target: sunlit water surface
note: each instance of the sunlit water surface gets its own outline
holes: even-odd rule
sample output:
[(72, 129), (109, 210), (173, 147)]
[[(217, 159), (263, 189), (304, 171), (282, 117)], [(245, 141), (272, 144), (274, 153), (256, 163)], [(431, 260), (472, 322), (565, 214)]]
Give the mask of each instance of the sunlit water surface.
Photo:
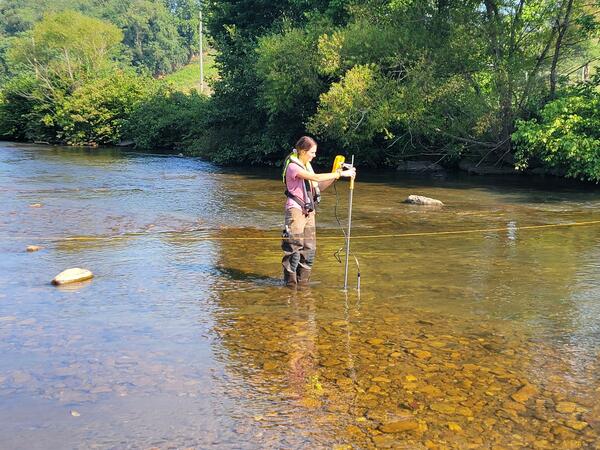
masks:
[[(361, 173), (355, 187), (352, 246), (361, 266), (361, 291), (356, 291), (356, 267), (351, 258), (349, 293), (343, 293), (343, 266), (332, 255), (343, 243), (334, 212), (336, 193), (327, 190), (318, 217), (319, 248), (311, 287), (295, 291), (280, 285), (280, 241), (284, 199), (278, 171), (225, 171), (197, 159), (129, 153), (116, 150), (90, 150), (1, 143), (0, 156), (0, 449), (114, 448), (486, 448), (491, 447), (598, 448), (600, 428), (600, 225), (522, 229), (533, 225), (579, 223), (600, 220), (600, 191), (595, 187), (541, 180), (438, 177)], [(94, 280), (56, 288), (48, 282), (69, 266), (92, 269)], [(447, 206), (435, 209), (401, 203), (411, 193), (441, 199)], [(338, 217), (347, 218), (347, 183), (337, 183)], [(459, 230), (484, 230), (465, 234), (424, 234)], [(43, 247), (37, 252), (24, 251), (29, 244)]]

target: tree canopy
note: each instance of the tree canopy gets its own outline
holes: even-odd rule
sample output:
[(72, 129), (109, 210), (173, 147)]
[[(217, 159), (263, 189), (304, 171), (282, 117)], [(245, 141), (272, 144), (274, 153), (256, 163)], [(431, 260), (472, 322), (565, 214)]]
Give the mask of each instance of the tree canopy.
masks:
[[(600, 65), (600, 3), (596, 0), (286, 0), (273, 3), (265, 0), (208, 0), (202, 4), (207, 30), (219, 73), (210, 98), (192, 95), (184, 98), (160, 86), (157, 79), (188, 62), (197, 51), (199, 1), (193, 0), (0, 0), (0, 80), (4, 80), (0, 105), (0, 131), (4, 136), (96, 143), (113, 142), (133, 132), (138, 146), (158, 145), (177, 146), (221, 163), (277, 164), (298, 136), (309, 133), (319, 138), (323, 156), (342, 151), (355, 153), (367, 165), (392, 167), (407, 159), (425, 159), (452, 166), (466, 159), (479, 164), (507, 165), (525, 170), (537, 166), (569, 175), (600, 182), (600, 151), (594, 130), (600, 127), (595, 109), (600, 78), (594, 75)], [(158, 114), (156, 127), (143, 127), (152, 118), (115, 100), (120, 94)], [(108, 79), (122, 87), (106, 90), (106, 98), (97, 98)], [(104, 112), (88, 110), (85, 101), (103, 105)], [(201, 116), (195, 120), (180, 110), (185, 107)], [(84, 120), (97, 124), (82, 135)], [(76, 117), (77, 107), (86, 112), (86, 120)], [(102, 123), (109, 124), (110, 132), (97, 132)], [(183, 136), (179, 140), (169, 130), (170, 126)], [(150, 88), (137, 90), (139, 80)], [(109, 113), (112, 104), (119, 112)]]

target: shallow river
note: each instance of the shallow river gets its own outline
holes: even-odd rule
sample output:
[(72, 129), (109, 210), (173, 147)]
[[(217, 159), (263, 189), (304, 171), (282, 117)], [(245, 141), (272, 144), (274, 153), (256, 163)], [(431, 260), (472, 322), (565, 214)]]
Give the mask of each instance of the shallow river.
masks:
[[(600, 188), (519, 178), (420, 177), (360, 172), (354, 196), (352, 248), (360, 264), (361, 290), (356, 291), (356, 265), (351, 258), (349, 293), (342, 291), (344, 267), (333, 255), (344, 243), (335, 215), (336, 192), (326, 190), (318, 217), (319, 248), (311, 286), (296, 291), (281, 285), (280, 242), (284, 200), (279, 173), (226, 171), (196, 159), (105, 150), (85, 150), (0, 143), (0, 449), (250, 448), (600, 448), (600, 224), (586, 223), (600, 220)], [(94, 280), (58, 288), (49, 284), (54, 275), (71, 266), (92, 269)], [(442, 199), (446, 207), (435, 209), (402, 204), (409, 193)], [(344, 225), (347, 214), (348, 184), (339, 182), (337, 213)], [(38, 252), (25, 252), (27, 245), (41, 246)]]

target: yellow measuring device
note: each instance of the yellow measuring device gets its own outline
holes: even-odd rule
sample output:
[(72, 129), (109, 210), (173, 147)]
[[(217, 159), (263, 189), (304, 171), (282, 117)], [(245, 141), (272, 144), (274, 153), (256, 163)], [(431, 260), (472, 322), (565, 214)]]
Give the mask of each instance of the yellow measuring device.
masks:
[(343, 165), (345, 161), (345, 157), (342, 155), (337, 155), (334, 160), (331, 172), (335, 172), (341, 168), (342, 168)]

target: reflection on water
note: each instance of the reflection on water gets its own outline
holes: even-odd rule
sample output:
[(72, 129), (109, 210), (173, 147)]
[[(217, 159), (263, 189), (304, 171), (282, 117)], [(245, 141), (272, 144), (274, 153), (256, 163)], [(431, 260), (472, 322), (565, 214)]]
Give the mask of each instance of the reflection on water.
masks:
[[(566, 184), (552, 186), (519, 179), (408, 178), (366, 173), (356, 186), (353, 222), (355, 236), (478, 229), (503, 229), (463, 235), (420, 236), (357, 240), (352, 245), (361, 262), (362, 292), (342, 293), (343, 267), (332, 257), (342, 240), (320, 239), (313, 285), (297, 292), (280, 286), (280, 242), (248, 238), (276, 236), (283, 218), (281, 186), (276, 173), (225, 172), (198, 160), (167, 156), (1, 144), (0, 149), (0, 355), (0, 448), (476, 448), (487, 447), (580, 448), (600, 446), (599, 372), (600, 340), (600, 240), (600, 226), (527, 230), (522, 226), (598, 220), (600, 208), (599, 190)], [(97, 275), (89, 282), (54, 288), (48, 281), (65, 267), (87, 267)], [(334, 214), (335, 194), (326, 191), (318, 220), (320, 236), (341, 235)], [(412, 193), (439, 198), (448, 206), (440, 210), (403, 205), (403, 198)], [(340, 184), (338, 214), (345, 218), (346, 185)], [(26, 253), (26, 245), (41, 245), (40, 252)]]

